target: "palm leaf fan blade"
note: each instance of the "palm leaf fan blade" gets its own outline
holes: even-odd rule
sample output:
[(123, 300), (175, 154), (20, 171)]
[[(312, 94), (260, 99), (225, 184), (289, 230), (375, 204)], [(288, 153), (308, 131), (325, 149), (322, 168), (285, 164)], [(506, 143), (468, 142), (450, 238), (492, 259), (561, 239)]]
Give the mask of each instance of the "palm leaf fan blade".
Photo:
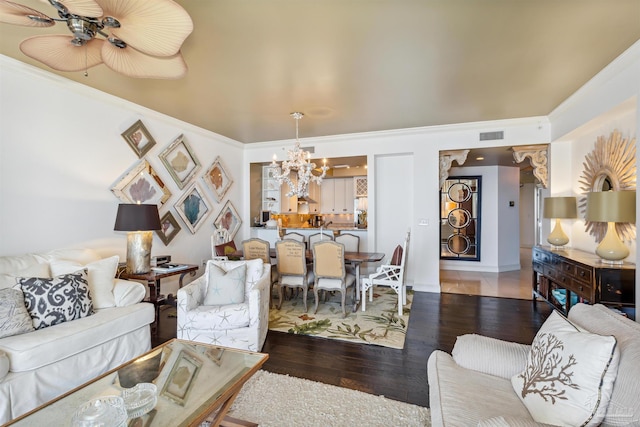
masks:
[[(54, 21), (46, 15), (36, 10), (19, 4), (4, 0), (0, 0), (0, 22), (17, 25), (36, 27), (49, 27), (54, 25), (56, 21)], [(33, 16), (39, 18), (35, 20), (28, 17)]]
[(105, 43), (104, 41), (95, 39), (90, 41), (84, 46), (77, 47), (71, 44), (72, 36), (64, 35), (43, 35), (41, 36), (36, 36), (25, 39), (20, 45), (20, 50), (26, 55), (56, 70), (70, 72), (81, 71), (102, 63), (101, 54), (101, 45)]
[(193, 30), (193, 23), (189, 15), (180, 5), (170, 0), (159, 0), (155, 1), (141, 0), (98, 0), (106, 16), (111, 16), (117, 19), (121, 24), (120, 28), (111, 28), (111, 34), (115, 37), (124, 41), (129, 45), (146, 54), (154, 56), (169, 56), (177, 54), (185, 40)]
[(131, 77), (142, 78), (173, 79), (177, 79), (183, 77), (187, 71), (187, 66), (180, 52), (173, 56), (159, 57), (149, 56), (130, 47), (122, 48), (117, 47), (108, 42), (103, 44), (102, 53), (102, 58), (104, 62), (108, 67), (117, 72)]
[[(71, 14), (78, 15), (86, 17), (90, 17), (97, 18), (103, 16), (103, 11), (99, 4), (92, 0), (57, 0), (60, 4), (64, 5)], [(44, 3), (50, 4), (49, 0), (40, 0)]]

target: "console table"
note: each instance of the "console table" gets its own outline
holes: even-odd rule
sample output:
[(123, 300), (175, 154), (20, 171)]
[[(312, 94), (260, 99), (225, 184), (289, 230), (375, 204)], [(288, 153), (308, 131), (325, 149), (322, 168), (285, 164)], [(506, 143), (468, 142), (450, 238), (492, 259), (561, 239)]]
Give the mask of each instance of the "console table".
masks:
[[(626, 262), (621, 265), (610, 265), (602, 262), (596, 254), (569, 248), (556, 250), (546, 246), (535, 246), (532, 250), (532, 257), (533, 277), (532, 282), (534, 302), (537, 296), (543, 299), (566, 314), (572, 305), (576, 301), (592, 304), (599, 303), (621, 309), (635, 308), (635, 264)], [(553, 294), (553, 290), (563, 290), (565, 300), (563, 306)]]

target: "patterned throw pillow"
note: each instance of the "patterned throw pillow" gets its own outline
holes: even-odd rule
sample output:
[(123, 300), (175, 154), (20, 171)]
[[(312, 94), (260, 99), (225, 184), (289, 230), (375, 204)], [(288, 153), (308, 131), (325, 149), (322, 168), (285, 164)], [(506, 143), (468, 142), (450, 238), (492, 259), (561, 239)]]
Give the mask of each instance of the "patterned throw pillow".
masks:
[(35, 329), (39, 329), (88, 316), (93, 314), (93, 308), (87, 278), (87, 270), (83, 269), (74, 273), (62, 275), (52, 278), (19, 278), (18, 283), (24, 294), (27, 311), (31, 317)]
[(223, 268), (212, 263), (207, 263), (207, 289), (203, 305), (209, 306), (244, 303), (245, 297), (245, 280), (247, 268), (245, 264), (238, 265), (228, 271)]
[(31, 318), (26, 309), (23, 293), (17, 289), (4, 288), (6, 289), (0, 289), (0, 338), (26, 333), (34, 330)]
[(555, 310), (541, 327), (533, 341), (525, 370), (511, 378), (513, 388), (536, 422), (564, 426), (598, 426), (604, 419), (615, 381), (620, 354), (615, 337), (599, 335), (580, 330)]

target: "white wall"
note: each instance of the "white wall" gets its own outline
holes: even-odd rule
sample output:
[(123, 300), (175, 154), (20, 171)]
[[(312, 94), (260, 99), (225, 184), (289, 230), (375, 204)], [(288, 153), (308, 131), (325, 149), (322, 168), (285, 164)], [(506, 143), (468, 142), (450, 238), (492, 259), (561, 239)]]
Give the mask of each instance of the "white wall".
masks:
[[(109, 191), (122, 174), (140, 160), (120, 134), (140, 118), (157, 143), (145, 157), (174, 194), (160, 210), (161, 216), (169, 208), (183, 228), (167, 248), (158, 237), (154, 237), (152, 255), (171, 254), (174, 261), (199, 264), (202, 259), (210, 258), (210, 236), (213, 230), (212, 223), (223, 206), (214, 201), (213, 193), (205, 189), (214, 210), (196, 234), (192, 235), (176, 214), (173, 205), (182, 194), (158, 157), (159, 153), (182, 133), (203, 166), (196, 180), (205, 188), (200, 177), (220, 154), (234, 182), (227, 195), (240, 213), (245, 208), (242, 196), (248, 175), (242, 173), (242, 145), (223, 137), (5, 57), (0, 57), (0, 203), (0, 256), (43, 251), (69, 246), (95, 248), (105, 255), (118, 254), (124, 260), (126, 249), (126, 235), (112, 230), (119, 200)], [(163, 291), (175, 292), (176, 283), (163, 281)]]

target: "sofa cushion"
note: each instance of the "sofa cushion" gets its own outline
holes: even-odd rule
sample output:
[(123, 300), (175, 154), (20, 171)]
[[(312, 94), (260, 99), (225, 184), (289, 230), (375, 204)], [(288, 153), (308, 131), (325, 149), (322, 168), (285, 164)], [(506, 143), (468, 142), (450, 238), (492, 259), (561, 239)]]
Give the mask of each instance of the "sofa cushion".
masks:
[(0, 342), (0, 349), (9, 355), (11, 372), (22, 372), (39, 368), (83, 352), (90, 348), (95, 347), (147, 325), (154, 321), (155, 311), (153, 305), (149, 303), (142, 303), (124, 307), (117, 307), (99, 310), (94, 315), (52, 326), (48, 328), (36, 330), (30, 333), (3, 338)]
[(512, 386), (535, 420), (542, 423), (567, 426), (595, 426), (601, 423), (605, 415), (615, 380), (615, 375), (605, 375), (609, 372), (616, 373), (619, 357), (616, 339), (612, 336), (603, 336), (581, 331), (555, 310), (541, 327), (533, 341), (526, 366), (523, 372), (512, 377)]
[(246, 264), (234, 265), (233, 268), (226, 270), (220, 266), (213, 264), (207, 264), (207, 281), (206, 292), (203, 305), (208, 306), (244, 303), (245, 298), (244, 295), (246, 271)]
[(87, 280), (87, 270), (81, 270), (75, 273), (58, 276), (54, 278), (42, 278), (34, 277), (18, 279), (18, 283), (24, 295), (26, 307), (31, 317), (35, 329), (39, 329), (88, 316), (93, 315), (93, 307)]
[(56, 276), (72, 273), (86, 268), (88, 271), (88, 283), (91, 294), (91, 298), (95, 309), (101, 309), (115, 306), (115, 300), (113, 292), (114, 286), (114, 281), (119, 261), (119, 256), (112, 256), (112, 257), (101, 259), (84, 265), (74, 261), (53, 259), (50, 263), (51, 275)]
[(19, 334), (33, 331), (34, 329), (31, 318), (26, 308), (23, 294), (21, 290), (5, 288), (0, 290), (0, 338), (6, 337)]
[(17, 285), (18, 278), (23, 277), (51, 277), (51, 275), (48, 263), (38, 263), (35, 257), (25, 256), (33, 262), (26, 262), (20, 257), (0, 257), (0, 263), (5, 272), (0, 274), (0, 289), (5, 288), (11, 288)]
[(602, 426), (619, 426), (638, 425), (640, 418), (640, 382), (640, 375), (640, 324), (625, 317), (600, 304), (590, 305), (579, 303), (572, 308), (569, 313), (569, 320), (591, 332), (602, 335), (615, 335), (621, 355), (618, 366), (618, 373), (615, 381), (611, 398), (604, 421)]

